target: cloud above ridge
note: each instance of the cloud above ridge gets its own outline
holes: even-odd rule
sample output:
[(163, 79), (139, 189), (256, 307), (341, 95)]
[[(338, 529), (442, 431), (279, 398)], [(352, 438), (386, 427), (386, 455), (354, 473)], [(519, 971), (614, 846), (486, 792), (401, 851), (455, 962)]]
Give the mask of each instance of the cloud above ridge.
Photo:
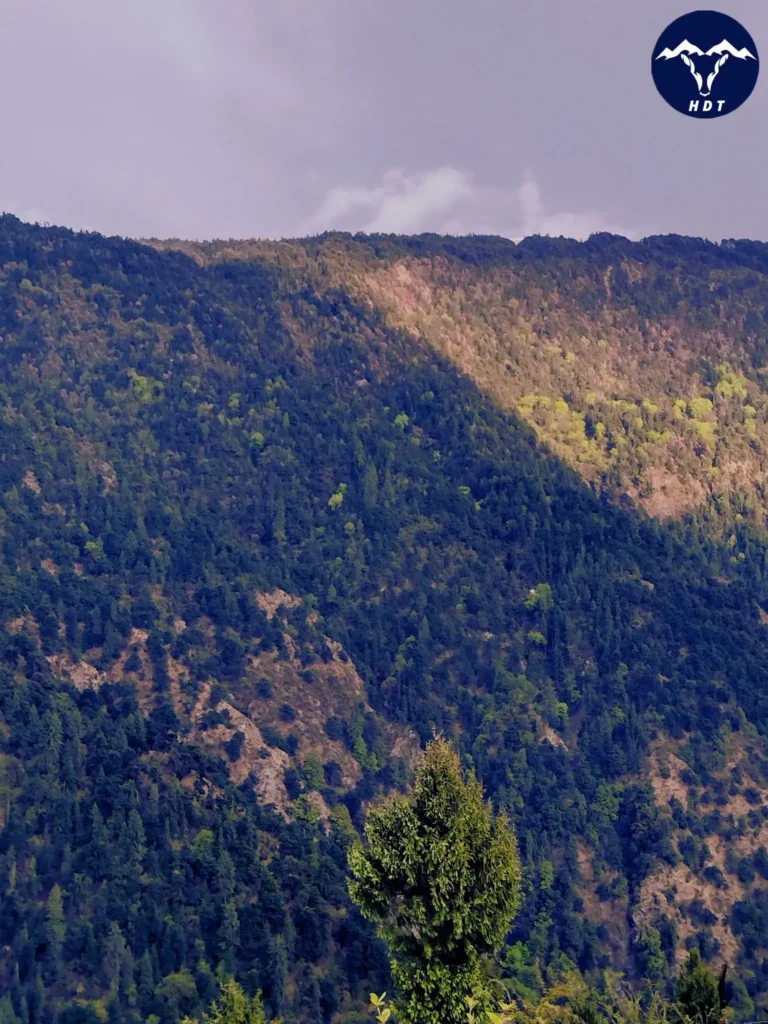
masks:
[(480, 184), (472, 173), (450, 166), (442, 166), (435, 169), (408, 174), (398, 168), (388, 169), (375, 186), (339, 185), (328, 190), (318, 209), (304, 227), (308, 233), (336, 230), (405, 234), (427, 232), (457, 235), (476, 234), (495, 234), (517, 240), (536, 234), (584, 239), (596, 232), (604, 231), (636, 238), (648, 232), (637, 227), (616, 224), (601, 211), (568, 211), (547, 209), (536, 177), (528, 170), (517, 184), (506, 188)]

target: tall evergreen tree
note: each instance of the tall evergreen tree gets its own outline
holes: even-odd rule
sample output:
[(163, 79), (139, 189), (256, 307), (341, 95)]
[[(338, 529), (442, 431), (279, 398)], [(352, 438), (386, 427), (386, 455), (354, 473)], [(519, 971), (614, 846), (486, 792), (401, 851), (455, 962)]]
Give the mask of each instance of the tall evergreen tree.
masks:
[[(250, 998), (232, 977), (228, 977), (222, 984), (219, 997), (203, 1016), (203, 1024), (265, 1024), (265, 1018), (259, 994)], [(198, 1024), (188, 1017), (181, 1024)]]
[(350, 849), (350, 894), (365, 917), (379, 921), (381, 933), (388, 945), (393, 976), (398, 991), (397, 1010), (402, 1024), (451, 1024), (466, 1021), (468, 997), (484, 1001), (489, 996), (484, 967), (496, 953), (519, 903), (521, 873), (516, 841), (503, 812), (495, 816), (474, 774), (464, 775), (457, 754), (445, 740), (431, 741), (419, 766), (412, 798), (394, 797), (382, 807), (369, 810), (365, 826), (366, 845), (357, 843)]
[(679, 974), (675, 988), (676, 1001), (675, 1008), (684, 1024), (720, 1024), (724, 1019), (724, 1009), (716, 978), (702, 961), (698, 949), (692, 949)]

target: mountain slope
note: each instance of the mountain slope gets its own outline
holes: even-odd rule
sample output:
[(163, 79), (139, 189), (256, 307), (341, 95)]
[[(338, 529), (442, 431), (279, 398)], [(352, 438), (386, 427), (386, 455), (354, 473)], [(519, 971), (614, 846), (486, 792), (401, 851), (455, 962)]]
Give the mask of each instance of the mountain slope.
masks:
[(326, 288), (329, 283), (344, 288), (358, 303), (381, 310), (388, 324), (422, 337), (535, 430), (542, 441), (601, 490), (630, 497), (634, 503), (663, 518), (730, 504), (735, 514), (764, 518), (768, 431), (766, 322), (768, 253), (761, 243), (732, 242), (719, 246), (691, 239), (663, 238), (634, 243), (611, 236), (595, 236), (587, 243), (530, 239), (518, 246), (498, 239), (440, 240), (427, 235), (416, 239), (328, 235), (307, 243), (244, 243), (183, 247), (201, 261), (259, 256), (292, 268)]
[[(688, 941), (741, 958), (738, 972), (754, 997), (766, 988), (758, 949), (766, 943), (762, 808), (768, 784), (767, 542), (758, 517), (726, 509), (716, 531), (707, 522), (660, 523), (615, 502), (621, 471), (596, 490), (544, 445), (494, 384), (485, 344), (517, 351), (521, 394), (568, 383), (536, 358), (535, 331), (513, 342), (495, 318), (504, 287), (546, 323), (558, 317), (588, 338), (602, 330), (598, 284), (629, 242), (507, 245), (487, 240), (327, 240), (162, 250), (127, 241), (30, 226), (0, 218), (2, 637), (3, 936), (0, 969), (17, 1018), (44, 1000), (49, 1014), (73, 999), (101, 1000), (113, 1018), (174, 1020), (205, 1002), (211, 970), (221, 961), (288, 1020), (312, 1021), (349, 1013), (381, 978), (381, 948), (350, 908), (343, 889), (344, 848), (367, 800), (407, 783), (417, 745), (438, 729), (453, 738), (496, 802), (509, 808), (522, 844), (527, 894), (504, 960), (512, 985), (534, 984), (537, 967), (565, 955), (587, 971), (611, 964), (641, 974), (655, 942), (671, 961)], [(624, 318), (642, 315), (649, 333), (678, 317), (680, 346), (694, 345), (696, 316), (714, 318), (705, 349), (720, 358), (750, 317), (761, 318), (763, 249), (660, 239), (644, 242), (647, 267), (665, 266), (678, 291), (627, 274)], [(461, 372), (432, 307), (463, 279), (472, 297), (460, 348), (487, 367)], [(731, 353), (733, 402), (741, 379), (760, 423), (759, 336), (747, 334)], [(402, 317), (401, 268), (424, 281), (424, 329)], [(722, 311), (711, 311), (711, 275), (729, 280)], [(686, 353), (675, 388), (699, 379)], [(695, 894), (685, 870), (704, 880)]]

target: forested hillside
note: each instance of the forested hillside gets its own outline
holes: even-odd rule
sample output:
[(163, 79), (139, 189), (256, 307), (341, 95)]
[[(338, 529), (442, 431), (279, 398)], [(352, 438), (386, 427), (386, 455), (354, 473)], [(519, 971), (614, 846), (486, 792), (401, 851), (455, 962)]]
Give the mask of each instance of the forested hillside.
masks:
[(765, 514), (766, 449), (768, 438), (766, 315), (766, 246), (752, 242), (726, 242), (720, 245), (666, 235), (635, 244), (617, 236), (597, 235), (584, 244), (560, 239), (528, 239), (519, 246), (500, 238), (445, 239), (437, 237), (345, 236), (332, 234), (300, 243), (161, 243), (184, 250), (200, 260), (264, 257), (322, 287), (340, 286), (367, 308), (379, 309), (389, 325), (424, 338), (504, 406), (532, 426), (541, 440), (602, 492), (620, 496), (662, 518), (714, 511), (722, 526), (723, 514), (757, 516)]
[(346, 852), (374, 795), (409, 787), (420, 746), (438, 731), (451, 738), (496, 805), (508, 809), (520, 843), (524, 898), (501, 960), (510, 990), (530, 996), (544, 990), (547, 964), (572, 965), (591, 977), (609, 966), (662, 983), (689, 948), (732, 965), (734, 1005), (743, 1016), (768, 996), (768, 742), (768, 553), (761, 478), (768, 424), (763, 368), (767, 358), (768, 246), (678, 239), (504, 242), (492, 239), (325, 238), (293, 243), (147, 245), (0, 219), (0, 657), (0, 1022), (172, 1021), (201, 1013), (216, 995), (215, 971), (229, 972), (285, 1021), (357, 1020), (370, 991), (387, 987), (385, 950), (346, 896)]

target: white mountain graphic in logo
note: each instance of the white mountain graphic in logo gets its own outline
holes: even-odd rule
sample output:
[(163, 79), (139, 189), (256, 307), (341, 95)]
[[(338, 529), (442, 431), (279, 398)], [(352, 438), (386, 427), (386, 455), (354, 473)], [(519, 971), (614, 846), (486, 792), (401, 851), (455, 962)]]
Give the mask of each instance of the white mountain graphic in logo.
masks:
[[(757, 59), (746, 47), (737, 50), (726, 38), (705, 52), (685, 39), (673, 49), (666, 48), (657, 55), (656, 60), (663, 58), (668, 60), (680, 57), (690, 70), (695, 80), (699, 94), (703, 97), (708, 97), (711, 92), (712, 86), (720, 70), (730, 56), (742, 60)], [(703, 70), (697, 70), (693, 57), (709, 58), (714, 56), (718, 57), (712, 69), (707, 75), (705, 84)], [(699, 62), (700, 69), (704, 61)]]

